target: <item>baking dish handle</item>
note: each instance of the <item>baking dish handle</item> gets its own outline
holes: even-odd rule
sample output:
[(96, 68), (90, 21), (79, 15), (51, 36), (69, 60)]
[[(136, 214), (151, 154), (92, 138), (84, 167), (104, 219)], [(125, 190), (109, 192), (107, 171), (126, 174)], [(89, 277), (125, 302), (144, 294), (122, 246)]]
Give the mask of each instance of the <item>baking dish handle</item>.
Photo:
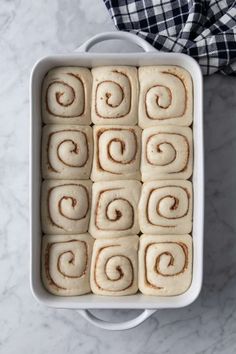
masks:
[(126, 40), (131, 42), (142, 48), (145, 52), (153, 52), (157, 50), (150, 44), (145, 40), (137, 35), (132, 33), (122, 31), (118, 31), (116, 32), (106, 32), (96, 35), (88, 40), (78, 48), (74, 51), (83, 52), (87, 52), (95, 45), (101, 42), (108, 40), (112, 40), (116, 39), (121, 40)]
[(90, 310), (78, 310), (78, 313), (89, 322), (99, 328), (100, 328), (113, 331), (119, 330), (118, 331), (134, 328), (143, 322), (156, 312), (158, 310), (154, 310), (146, 309), (143, 312), (136, 317), (130, 320), (123, 322), (118, 323), (106, 321), (96, 317), (95, 315), (90, 312)]

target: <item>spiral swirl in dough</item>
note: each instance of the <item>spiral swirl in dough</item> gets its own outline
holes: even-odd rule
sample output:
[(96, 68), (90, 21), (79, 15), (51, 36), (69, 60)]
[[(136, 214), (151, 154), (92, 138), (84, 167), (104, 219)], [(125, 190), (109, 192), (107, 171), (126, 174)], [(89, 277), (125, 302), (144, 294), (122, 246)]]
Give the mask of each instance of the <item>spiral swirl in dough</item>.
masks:
[(148, 295), (171, 296), (180, 294), (186, 291), (190, 287), (192, 276), (192, 238), (188, 235), (176, 235), (156, 236), (144, 235), (140, 237), (139, 260), (139, 288), (142, 293)]
[(56, 295), (63, 296), (81, 295), (90, 292), (90, 268), (93, 240), (89, 234), (83, 234), (79, 235), (47, 235), (43, 236), (42, 249), (42, 277), (44, 285), (49, 292)]
[(113, 126), (106, 127), (104, 126), (96, 126), (94, 129), (94, 159), (91, 177), (92, 181), (125, 179), (140, 179), (140, 170), (139, 172), (141, 149), (140, 145), (141, 135), (141, 131), (139, 127), (135, 126), (131, 127)]
[(153, 181), (144, 183), (139, 204), (139, 219), (141, 231), (144, 233), (155, 234), (182, 234), (191, 232), (192, 228), (192, 185), (190, 181), (172, 180), (170, 181)]
[(83, 181), (75, 180), (69, 181), (63, 180), (59, 181), (53, 180), (48, 180), (43, 182), (42, 189), (42, 204), (41, 202), (42, 228), (45, 234), (66, 234), (83, 233), (88, 231), (88, 225), (90, 213), (91, 185), (91, 181)]
[(138, 86), (137, 69), (134, 67), (117, 66), (119, 67), (100, 67), (92, 69), (93, 81), (92, 106), (91, 114), (93, 123), (98, 124), (121, 124), (126, 125), (133, 124), (133, 125), (137, 123), (137, 121)]
[(90, 106), (91, 92), (92, 78), (89, 69), (80, 67), (57, 67), (48, 72), (44, 79), (42, 91), (42, 114), (44, 123), (73, 124), (90, 124)]
[(141, 183), (137, 181), (109, 181), (105, 182), (97, 182), (93, 184), (92, 195), (92, 207), (89, 231), (94, 238), (107, 237), (112, 237), (125, 236), (128, 234), (135, 234), (139, 232), (139, 228), (137, 211), (141, 187)]
[(94, 293), (100, 295), (107, 295), (116, 296), (135, 294), (137, 291), (137, 267), (138, 269), (137, 258), (138, 244), (139, 238), (136, 236), (128, 236), (127, 238), (105, 239), (96, 240), (94, 244), (91, 269), (91, 288)]
[(78, 126), (72, 125), (47, 125), (43, 128), (42, 149), (42, 169), (44, 178), (67, 179), (88, 179), (90, 175), (92, 160), (93, 146), (92, 131), (91, 127)]
[(192, 138), (192, 133), (191, 129), (187, 127), (167, 126), (158, 126), (144, 129), (142, 136), (142, 148), (141, 166), (142, 180), (145, 181), (157, 179), (188, 179), (192, 174), (193, 157)]
[(139, 125), (143, 128), (154, 126), (157, 124), (173, 124), (185, 126), (191, 125), (193, 112), (192, 95), (192, 80), (190, 74), (182, 68), (173, 66), (157, 66), (153, 67), (143, 67), (139, 68), (140, 93), (139, 108)]

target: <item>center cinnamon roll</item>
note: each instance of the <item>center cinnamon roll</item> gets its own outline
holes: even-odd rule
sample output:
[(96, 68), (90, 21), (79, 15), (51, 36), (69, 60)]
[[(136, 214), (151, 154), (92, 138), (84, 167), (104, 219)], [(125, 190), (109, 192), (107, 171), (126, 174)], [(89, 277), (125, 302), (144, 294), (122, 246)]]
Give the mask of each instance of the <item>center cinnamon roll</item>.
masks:
[(139, 232), (139, 228), (137, 210), (141, 186), (140, 182), (136, 181), (112, 181), (108, 182), (97, 182), (93, 184), (92, 195), (92, 207), (89, 231), (94, 238), (107, 237), (112, 237), (125, 236), (129, 234), (135, 234)]
[(98, 124), (124, 124), (122, 125), (136, 124), (137, 120), (138, 83), (137, 74), (137, 69), (133, 67), (117, 66), (119, 67), (101, 67), (92, 69), (93, 80), (92, 101), (92, 111), (91, 111), (93, 123)]
[(42, 189), (42, 201), (41, 205), (42, 227), (43, 231), (48, 234), (66, 234), (83, 233), (88, 230), (88, 226), (90, 213), (91, 193), (91, 181), (78, 181), (80, 180), (64, 181), (49, 180), (43, 182)]
[(92, 290), (95, 294), (116, 296), (133, 294), (137, 292), (137, 265), (137, 255), (139, 238), (136, 236), (128, 236), (127, 238), (107, 239), (96, 240), (94, 244), (91, 268), (91, 286)]
[(182, 234), (191, 232), (192, 228), (192, 185), (190, 181), (172, 180), (170, 181), (153, 181), (144, 183), (139, 204), (139, 219), (141, 231), (144, 233), (155, 234)]
[(135, 126), (131, 127), (113, 126), (108, 127), (102, 126), (94, 126), (94, 157), (91, 177), (92, 181), (126, 179), (139, 179), (140, 175), (139, 169), (141, 148), (140, 149), (141, 132), (140, 128)]

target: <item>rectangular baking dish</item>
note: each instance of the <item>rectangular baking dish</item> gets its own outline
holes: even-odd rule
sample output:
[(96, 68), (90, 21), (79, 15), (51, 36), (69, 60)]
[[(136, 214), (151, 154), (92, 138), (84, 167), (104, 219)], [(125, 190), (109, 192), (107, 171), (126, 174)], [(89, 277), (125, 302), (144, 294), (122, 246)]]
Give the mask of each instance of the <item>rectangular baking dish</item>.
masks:
[[(83, 45), (74, 53), (66, 55), (55, 55), (46, 57), (38, 61), (32, 70), (30, 91), (31, 101), (30, 175), (30, 222), (31, 244), (31, 287), (34, 295), (38, 301), (48, 306), (56, 308), (81, 309), (148, 309), (179, 308), (190, 304), (197, 298), (202, 285), (203, 263), (204, 183), (203, 136), (203, 98), (202, 75), (200, 68), (195, 60), (184, 54), (166, 53), (161, 53), (157, 51), (141, 38), (133, 34), (121, 32), (115, 32), (97, 35)], [(58, 66), (83, 66), (91, 68), (105, 65), (126, 65), (137, 66), (160, 65), (178, 65), (189, 71), (192, 77), (194, 90), (194, 116), (193, 121), (194, 157), (193, 178), (192, 176), (194, 198), (193, 209), (193, 229), (192, 233), (193, 241), (193, 273), (192, 284), (186, 293), (177, 296), (167, 297), (146, 296), (139, 293), (131, 296), (117, 297), (107, 297), (90, 294), (76, 297), (57, 297), (48, 293), (44, 288), (41, 281), (40, 266), (41, 238), (42, 234), (40, 222), (40, 196), (41, 174), (40, 152), (41, 148), (41, 85), (45, 74), (52, 68)], [(111, 39), (125, 39), (136, 43), (144, 49), (146, 53), (108, 54), (88, 53), (89, 48), (100, 41)]]

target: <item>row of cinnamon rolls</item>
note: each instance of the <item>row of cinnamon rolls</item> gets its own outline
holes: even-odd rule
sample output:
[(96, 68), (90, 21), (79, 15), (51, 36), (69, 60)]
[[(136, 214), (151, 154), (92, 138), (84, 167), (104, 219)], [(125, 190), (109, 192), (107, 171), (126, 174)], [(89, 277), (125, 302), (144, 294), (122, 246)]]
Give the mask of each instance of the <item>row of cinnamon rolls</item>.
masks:
[(192, 264), (192, 238), (188, 235), (172, 235), (158, 236), (148, 235), (123, 237), (114, 239), (104, 239), (94, 240), (88, 233), (79, 235), (43, 235), (42, 260), (42, 276), (45, 287), (53, 294), (61, 296), (69, 296), (82, 295), (91, 292), (98, 295), (118, 296), (135, 294), (139, 290), (145, 295), (168, 296), (178, 295), (186, 291), (191, 284)]
[(87, 179), (91, 177), (92, 181), (127, 179), (135, 179), (145, 181), (156, 179), (188, 179), (192, 174), (193, 153), (192, 142), (192, 130), (188, 127), (183, 127), (166, 125), (147, 128), (142, 131), (138, 126), (95, 126), (92, 128), (88, 126), (64, 125), (47, 125), (43, 128), (42, 149), (42, 165), (43, 177), (47, 179)]
[(49, 71), (46, 76), (43, 84), (42, 97), (42, 115), (44, 123), (49, 124), (70, 124), (89, 125), (92, 119), (93, 124), (105, 125), (109, 124), (126, 125), (134, 125), (138, 123), (142, 128), (153, 126), (157, 124), (173, 124), (183, 126), (189, 126), (192, 122), (193, 103), (192, 94), (192, 82), (190, 74), (182, 68), (174, 66), (149, 66), (137, 68), (126, 66), (110, 66), (108, 67), (98, 67), (91, 70), (87, 68), (77, 67), (61, 67), (55, 68)]
[(192, 184), (190, 181), (178, 180), (149, 181), (142, 184), (138, 181), (132, 180), (106, 181), (91, 183), (91, 181), (75, 180), (45, 180), (42, 185), (42, 198), (41, 205), (42, 229), (45, 234), (79, 234), (88, 232), (95, 238), (102, 238), (106, 237), (113, 238), (124, 236), (137, 234), (141, 232), (155, 235), (176, 234), (183, 234), (192, 232)]

